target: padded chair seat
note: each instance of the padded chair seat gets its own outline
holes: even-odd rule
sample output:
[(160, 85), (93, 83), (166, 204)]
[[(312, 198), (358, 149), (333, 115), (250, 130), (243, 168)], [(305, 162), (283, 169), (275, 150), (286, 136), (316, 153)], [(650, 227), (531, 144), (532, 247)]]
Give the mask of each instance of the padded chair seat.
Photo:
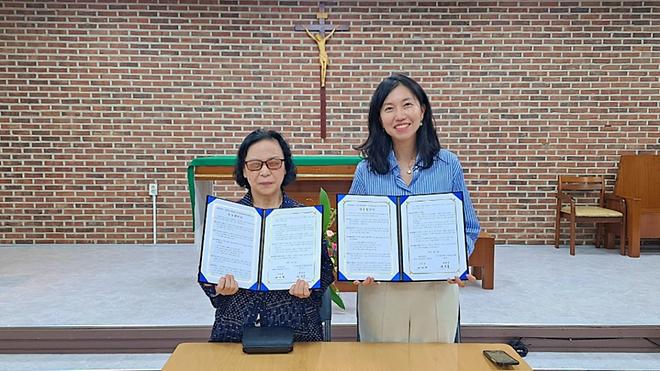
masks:
[[(575, 206), (576, 217), (621, 217), (624, 215), (620, 212), (615, 210), (593, 206)], [(562, 213), (570, 214), (571, 210), (570, 206), (565, 206), (560, 209)]]

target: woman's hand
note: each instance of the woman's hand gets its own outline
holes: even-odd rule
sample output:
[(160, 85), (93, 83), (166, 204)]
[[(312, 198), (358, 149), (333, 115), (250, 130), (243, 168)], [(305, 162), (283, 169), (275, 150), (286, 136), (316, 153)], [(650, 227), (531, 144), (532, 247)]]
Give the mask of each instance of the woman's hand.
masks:
[[(451, 284), (456, 284), (460, 287), (465, 287), (466, 283), (459, 278), (461, 277), (456, 276), (452, 279), (448, 279), (447, 282)], [(467, 281), (470, 282), (474, 282), (476, 281), (476, 277), (471, 274), (468, 274), (467, 277)]]
[(238, 285), (234, 278), (232, 274), (228, 274), (223, 277), (221, 277), (218, 283), (215, 288), (216, 292), (216, 295), (221, 295), (225, 296), (234, 294), (239, 290)]
[(309, 297), (311, 293), (310, 291), (309, 284), (304, 280), (298, 279), (295, 284), (290, 287), (289, 291), (290, 295), (303, 299)]
[(363, 281), (356, 280), (352, 282), (355, 286), (364, 285), (362, 286), (367, 286), (371, 285), (375, 283), (375, 281), (373, 277), (369, 276)]

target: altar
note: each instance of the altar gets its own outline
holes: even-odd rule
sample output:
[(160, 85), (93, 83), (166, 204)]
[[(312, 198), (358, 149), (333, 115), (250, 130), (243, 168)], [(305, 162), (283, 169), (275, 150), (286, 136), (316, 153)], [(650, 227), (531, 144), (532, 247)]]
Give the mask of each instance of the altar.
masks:
[[(326, 191), (334, 208), (337, 193), (347, 193), (351, 184), (356, 165), (360, 162), (361, 158), (357, 156), (333, 156), (310, 155), (293, 157), (297, 170), (296, 180), (284, 189), (290, 197), (307, 205), (314, 205), (319, 203), (319, 194), (321, 187)], [(206, 195), (213, 193), (213, 181), (225, 181), (233, 183), (233, 173), (236, 157), (232, 155), (204, 157), (194, 159), (189, 165), (187, 175), (191, 202), (194, 215), (195, 244), (201, 244), (202, 230), (205, 209)]]

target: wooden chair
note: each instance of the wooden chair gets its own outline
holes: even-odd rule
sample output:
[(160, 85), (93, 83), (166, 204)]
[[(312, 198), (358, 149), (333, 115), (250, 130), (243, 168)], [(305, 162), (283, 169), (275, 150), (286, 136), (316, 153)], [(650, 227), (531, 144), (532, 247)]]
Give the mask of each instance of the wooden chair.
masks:
[[(563, 176), (558, 176), (558, 185), (556, 199), (555, 242), (555, 247), (559, 248), (560, 226), (562, 218), (570, 221), (570, 254), (575, 256), (575, 237), (576, 223), (589, 222), (598, 224), (595, 242), (596, 247), (600, 247), (603, 231), (603, 223), (615, 223), (620, 225), (621, 244), (620, 249), (621, 254), (625, 255), (625, 227), (626, 223), (625, 202), (621, 197), (605, 193), (605, 187), (604, 178), (599, 176), (593, 177)], [(599, 202), (598, 206), (577, 206), (572, 194), (580, 193), (585, 197), (594, 196), (598, 193)], [(610, 208), (606, 208), (607, 201)]]

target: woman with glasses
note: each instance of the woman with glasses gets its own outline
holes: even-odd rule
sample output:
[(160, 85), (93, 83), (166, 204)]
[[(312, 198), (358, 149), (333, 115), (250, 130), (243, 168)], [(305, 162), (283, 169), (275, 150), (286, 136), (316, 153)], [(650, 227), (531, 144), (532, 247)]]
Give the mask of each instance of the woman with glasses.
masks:
[[(294, 330), (294, 341), (323, 341), (321, 320), (319, 311), (323, 293), (333, 280), (332, 264), (327, 252), (327, 248), (323, 245), (321, 260), (321, 290), (311, 290), (307, 281), (299, 280), (287, 291), (277, 291), (257, 292), (239, 288), (233, 276), (228, 274), (221, 278), (217, 285), (201, 285), (216, 310), (210, 341), (225, 342), (241, 342), (244, 327), (262, 326), (269, 327), (273, 326), (288, 327)], [(297, 177), (289, 146), (280, 134), (274, 131), (258, 129), (252, 132), (244, 139), (239, 148), (234, 173), (235, 180), (238, 185), (247, 189), (247, 194), (237, 203), (265, 209), (298, 207), (302, 205), (287, 196), (283, 189)]]

